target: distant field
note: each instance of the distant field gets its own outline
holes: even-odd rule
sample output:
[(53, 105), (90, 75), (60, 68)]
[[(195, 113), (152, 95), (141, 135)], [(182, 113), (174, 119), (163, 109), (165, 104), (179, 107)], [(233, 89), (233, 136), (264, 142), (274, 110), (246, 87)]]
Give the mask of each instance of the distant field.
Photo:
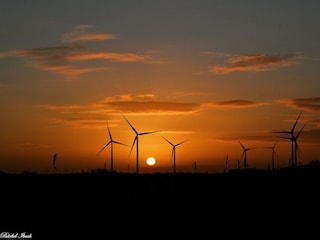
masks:
[(103, 219), (111, 217), (117, 219), (121, 216), (128, 220), (135, 221), (133, 216), (149, 216), (149, 221), (154, 220), (157, 214), (173, 213), (198, 214), (208, 214), (212, 217), (228, 216), (239, 221), (244, 214), (252, 213), (259, 213), (259, 217), (266, 215), (271, 216), (287, 213), (294, 214), (298, 212), (319, 210), (320, 168), (305, 167), (294, 169), (286, 169), (271, 171), (252, 170), (232, 171), (228, 173), (214, 174), (202, 174), (180, 173), (175, 175), (171, 174), (126, 174), (120, 173), (72, 174), (0, 174), (0, 183), (2, 195), (2, 220), (8, 223), (21, 224), (18, 226), (55, 219), (75, 221), (81, 219), (86, 222), (97, 221), (96, 217)]
[(67, 174), (0, 174), (0, 184), (2, 191), (7, 197), (8, 203), (19, 199), (27, 201), (32, 199), (33, 203), (45, 201), (54, 203), (52, 207), (60, 202), (65, 203), (69, 201), (82, 201), (81, 199), (88, 197), (97, 203), (101, 202), (115, 204), (124, 208), (140, 205), (142, 207), (151, 206), (149, 207), (160, 208), (170, 206), (173, 204), (178, 208), (194, 206), (201, 203), (199, 207), (203, 206), (208, 207), (214, 202), (219, 201), (223, 201), (231, 197), (240, 199), (255, 197), (259, 197), (268, 198), (273, 196), (282, 197), (299, 194), (312, 194), (320, 189), (320, 168), (303, 167), (305, 168), (274, 170), (276, 171), (268, 171), (251, 169), (245, 170), (230, 170), (229, 173), (209, 174), (177, 173), (174, 175), (170, 173), (166, 174), (135, 174), (99, 172), (101, 173)]

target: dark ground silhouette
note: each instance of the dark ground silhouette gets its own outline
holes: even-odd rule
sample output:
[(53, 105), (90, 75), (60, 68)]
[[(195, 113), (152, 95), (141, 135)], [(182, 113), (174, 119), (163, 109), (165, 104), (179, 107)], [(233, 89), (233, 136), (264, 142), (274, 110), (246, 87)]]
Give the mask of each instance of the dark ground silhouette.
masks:
[[(64, 234), (72, 229), (72, 234), (81, 233), (89, 226), (103, 223), (105, 227), (96, 231), (107, 234), (116, 226), (129, 226), (133, 224), (148, 225), (159, 228), (169, 229), (180, 224), (189, 225), (181, 231), (192, 231), (197, 224), (202, 223), (203, 231), (209, 231), (212, 227), (218, 231), (217, 226), (228, 226), (249, 228), (256, 224), (268, 232), (290, 226), (290, 231), (311, 219), (310, 214), (314, 219), (318, 219), (320, 200), (319, 194), (320, 186), (320, 166), (316, 164), (270, 171), (250, 169), (244, 170), (231, 170), (227, 173), (212, 174), (178, 173), (139, 174), (117, 173), (107, 173), (103, 172), (76, 174), (35, 174), (31, 173), (19, 174), (0, 174), (1, 200), (1, 231), (17, 229), (21, 231), (34, 232), (34, 236), (46, 235), (45, 239), (49, 239), (49, 235), (56, 239), (63, 229)], [(205, 228), (206, 224), (211, 224), (211, 228)], [(266, 225), (270, 220), (270, 226)]]

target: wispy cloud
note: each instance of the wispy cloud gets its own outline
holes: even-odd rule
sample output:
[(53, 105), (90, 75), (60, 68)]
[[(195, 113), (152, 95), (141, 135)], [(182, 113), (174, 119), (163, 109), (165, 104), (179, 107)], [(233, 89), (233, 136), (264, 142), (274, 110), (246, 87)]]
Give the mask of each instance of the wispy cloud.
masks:
[(262, 102), (258, 102), (246, 100), (236, 99), (231, 100), (222, 101), (203, 103), (202, 106), (209, 108), (243, 108), (254, 107), (266, 105), (269, 103)]
[(108, 59), (112, 61), (125, 62), (132, 62), (141, 61), (145, 60), (150, 59), (150, 56), (131, 53), (121, 53), (100, 51), (100, 52), (94, 51), (96, 52), (88, 52), (76, 53), (70, 54), (66, 56), (65, 57), (66, 60), (77, 61), (83, 61), (101, 59)]
[(110, 115), (120, 115), (124, 114), (129, 115), (173, 115), (192, 114), (212, 108), (220, 108), (224, 107), (229, 108), (236, 108), (255, 107), (267, 104), (266, 103), (249, 101), (247, 100), (232, 100), (216, 102), (193, 102), (171, 101), (159, 101), (155, 95), (151, 93), (141, 94), (126, 94), (111, 96), (105, 98), (99, 101), (81, 105), (80, 104), (62, 105), (42, 105), (42, 107), (55, 112), (61, 116), (54, 119), (53, 123), (64, 123), (70, 125), (75, 125), (81, 127), (101, 127), (103, 120), (110, 117)]
[(4, 58), (8, 57), (12, 55), (12, 52), (3, 52), (1, 53), (0, 51), (0, 59), (3, 58)]
[(277, 55), (257, 54), (243, 55), (239, 55), (228, 57), (226, 65), (218, 65), (209, 67), (209, 71), (218, 74), (227, 74), (232, 72), (241, 71), (256, 72), (267, 71), (275, 69), (282, 67), (286, 67), (290, 66), (294, 64), (300, 64), (299, 60), (303, 56), (299, 53), (295, 53), (297, 54)]
[(59, 106), (51, 105), (42, 105), (50, 110), (57, 111), (63, 114), (89, 114), (87, 113), (96, 114), (110, 114), (114, 115), (121, 114), (149, 115), (152, 114), (156, 115), (169, 114), (174, 114), (193, 113), (199, 111), (200, 105), (199, 103), (191, 102), (169, 102), (157, 101), (153, 94), (126, 94), (122, 95), (117, 95), (103, 99), (99, 101), (85, 105), (63, 105)]
[(50, 122), (55, 125), (58, 124), (63, 124), (79, 128), (98, 128), (105, 127), (106, 125), (106, 118), (99, 118), (81, 117), (62, 117), (58, 118), (54, 118), (50, 119)]
[(320, 97), (314, 97), (312, 98), (296, 98), (282, 99), (277, 101), (283, 103), (284, 103), (293, 108), (307, 111), (314, 112), (320, 112)]
[(239, 136), (225, 137), (209, 138), (208, 141), (223, 143), (228, 143), (232, 142), (240, 146), (238, 141), (240, 140), (242, 143), (247, 142), (252, 142), (262, 144), (270, 144), (270, 142), (273, 143), (276, 141), (281, 141), (276, 136), (269, 134), (270, 135), (266, 135), (260, 134), (262, 135), (245, 135)]
[(140, 102), (138, 101), (114, 101), (106, 104), (113, 109), (113, 113), (118, 113), (122, 114), (123, 113), (135, 114), (139, 113), (146, 114), (157, 114), (161, 115), (164, 114), (166, 115), (171, 114), (194, 113), (198, 111), (200, 105), (197, 103), (185, 103), (169, 102), (147, 101)]
[(315, 125), (318, 127), (320, 127), (320, 119), (315, 119), (311, 120), (306, 120), (304, 121), (308, 124)]
[(6, 52), (0, 53), (0, 58), (3, 58), (15, 55), (16, 56), (24, 57), (30, 60), (32, 65), (42, 70), (49, 71), (69, 76), (74, 76), (87, 73), (105, 70), (109, 70), (110, 66), (98, 66), (86, 65), (86, 67), (80, 66), (76, 63), (87, 61), (98, 60), (104, 60), (114, 62), (138, 62), (151, 61), (151, 56), (149, 55), (127, 52), (113, 52), (102, 50), (91, 51), (83, 44), (90, 41), (104, 41), (117, 38), (114, 34), (110, 34), (88, 33), (87, 30), (96, 27), (89, 25), (78, 25), (74, 31), (64, 34), (62, 38), (62, 43), (71, 43), (71, 45), (61, 45), (50, 47), (26, 49), (19, 49)]
[(92, 32), (88, 32), (88, 29), (91, 29), (97, 27), (93, 25), (77, 25), (73, 31), (63, 34), (61, 41), (70, 43), (79, 42), (99, 41), (103, 41), (115, 39), (117, 35), (113, 34), (105, 34)]
[(67, 42), (71, 43), (78, 42), (97, 41), (104, 41), (113, 39), (117, 38), (115, 34), (104, 34), (92, 33), (88, 33), (81, 31), (73, 31), (75, 32), (65, 33), (62, 38), (62, 42)]

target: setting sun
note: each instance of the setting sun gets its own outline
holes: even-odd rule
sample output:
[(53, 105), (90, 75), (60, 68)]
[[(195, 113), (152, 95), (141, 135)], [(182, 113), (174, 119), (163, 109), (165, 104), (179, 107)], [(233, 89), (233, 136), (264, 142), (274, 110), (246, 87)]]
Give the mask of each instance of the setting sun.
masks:
[(156, 162), (155, 158), (151, 157), (147, 158), (146, 161), (147, 165), (151, 166), (155, 165)]

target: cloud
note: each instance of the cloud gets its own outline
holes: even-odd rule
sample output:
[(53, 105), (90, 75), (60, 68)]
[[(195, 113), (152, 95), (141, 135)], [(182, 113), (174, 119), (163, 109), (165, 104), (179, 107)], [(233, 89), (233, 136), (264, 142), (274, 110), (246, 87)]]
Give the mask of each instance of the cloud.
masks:
[(96, 102), (81, 105), (77, 104), (63, 105), (52, 105), (46, 104), (41, 106), (56, 113), (58, 116), (50, 121), (54, 124), (59, 124), (61, 123), (78, 127), (86, 127), (90, 128), (95, 127), (101, 127), (105, 126), (105, 120), (108, 115), (120, 115), (124, 114), (129, 115), (161, 115), (184, 114), (191, 114), (201, 110), (201, 104), (189, 102), (169, 102), (157, 101), (154, 94), (125, 94), (121, 95), (117, 95), (108, 97)]
[(152, 114), (155, 115), (183, 114), (194, 113), (200, 111), (201, 104), (193, 102), (172, 102), (156, 101), (154, 94), (125, 94), (123, 95), (118, 95), (111, 97), (106, 98), (102, 100), (92, 104), (89, 107), (96, 109), (103, 109), (104, 113), (113, 114), (121, 114), (148, 115)]
[(2, 58), (6, 58), (12, 55), (12, 53), (10, 52), (3, 52), (1, 53), (0, 51), (0, 60)]
[(235, 108), (254, 107), (260, 106), (267, 103), (256, 102), (245, 100), (229, 100), (225, 101), (204, 103), (200, 102), (159, 101), (155, 95), (151, 93), (144, 93), (142, 94), (125, 94), (110, 96), (95, 102), (81, 105), (80, 104), (52, 105), (46, 104), (41, 106), (48, 110), (56, 112), (59, 117), (54, 119), (53, 123), (62, 123), (82, 127), (99, 127), (103, 126), (101, 123), (105, 118), (111, 115), (120, 115), (124, 114), (129, 115), (171, 115), (192, 114), (211, 108), (231, 107)]
[(202, 104), (202, 106), (210, 108), (241, 108), (254, 107), (266, 105), (268, 103), (261, 102), (257, 102), (246, 100), (237, 99), (233, 99), (233, 100), (220, 101), (216, 102), (211, 102)]
[(306, 120), (305, 122), (308, 124), (317, 125), (315, 126), (320, 127), (320, 119), (315, 119), (311, 120)]
[(76, 30), (63, 34), (62, 38), (61, 39), (62, 42), (72, 43), (79, 42), (100, 41), (102, 41), (111, 40), (116, 38), (116, 35), (114, 34), (107, 34), (95, 33), (87, 32), (87, 29), (95, 28), (95, 26), (93, 25), (79, 25), (75, 27), (77, 29)]
[[(79, 66), (79, 62), (84, 62), (96, 60), (104, 60), (114, 62), (142, 62), (151, 61), (151, 56), (149, 55), (140, 54), (129, 52), (113, 52), (101, 50), (90, 51), (84, 44), (85, 42), (94, 41), (102, 41), (117, 38), (112, 34), (108, 34), (88, 33), (87, 30), (96, 26), (86, 25), (76, 26), (76, 30), (69, 33), (64, 34), (62, 38), (62, 43), (72, 43), (72, 45), (60, 45), (51, 47), (24, 49), (12, 50), (12, 51), (0, 53), (0, 58), (3, 58), (11, 56), (17, 56), (24, 57), (30, 60), (31, 64), (35, 67), (45, 71), (49, 71), (69, 76), (76, 76), (82, 74), (99, 71), (108, 70), (111, 68), (105, 65), (101, 66), (94, 66), (86, 64), (87, 67)], [(75, 44), (81, 42), (82, 44), (83, 45)]]
[(106, 119), (104, 118), (100, 118), (80, 117), (62, 117), (60, 118), (54, 118), (50, 119), (51, 123), (56, 124), (60, 124), (62, 123), (66, 125), (72, 126), (78, 128), (98, 128), (105, 127), (106, 125)]
[(320, 130), (318, 129), (312, 129), (308, 130), (304, 130), (301, 134), (300, 141), (311, 143), (317, 144), (318, 145), (320, 137)]
[(100, 71), (109, 69), (109, 67), (80, 67), (76, 65), (76, 62), (82, 61), (101, 60), (107, 60), (115, 62), (133, 62), (144, 61), (151, 58), (149, 56), (130, 53), (120, 53), (101, 51), (89, 51), (83, 46), (54, 46), (56, 47), (41, 48), (29, 49), (15, 50), (11, 52), (11, 56), (13, 54), (25, 57), (31, 60), (33, 65), (41, 70), (50, 71), (66, 75), (77, 75), (92, 72)]
[(99, 41), (103, 41), (113, 39), (117, 38), (116, 37), (116, 35), (112, 34), (105, 34), (91, 33), (87, 33), (76, 31), (74, 32), (72, 32), (64, 34), (62, 38), (62, 42), (68, 42), (72, 43), (76, 42)]
[(98, 52), (86, 52), (70, 54), (68, 56), (64, 56), (66, 60), (77, 61), (83, 61), (101, 59), (108, 59), (112, 61), (125, 62), (133, 62), (146, 60), (150, 58), (149, 56), (136, 54), (132, 53), (123, 53), (109, 52), (102, 51)]
[(155, 98), (155, 95), (150, 93), (146, 93), (148, 94), (125, 94), (117, 95), (110, 97), (105, 98), (104, 101), (122, 100), (126, 101), (133, 100), (141, 100), (139, 101), (147, 100), (151, 100)]
[(261, 54), (253, 54), (249, 55), (238, 55), (230, 57), (226, 60), (227, 64), (225, 65), (220, 65), (209, 67), (209, 71), (218, 74), (227, 74), (232, 72), (241, 71), (254, 72), (269, 71), (277, 68), (290, 66), (294, 64), (299, 64), (298, 59), (303, 58), (301, 54), (274, 55)]
[(293, 108), (307, 111), (312, 112), (320, 112), (320, 97), (314, 97), (312, 98), (298, 98), (282, 99), (277, 101), (283, 103), (284, 103)]
[(51, 71), (55, 71), (54, 72), (66, 75), (78, 75), (86, 73), (94, 72), (98, 71), (102, 71), (107, 69), (109, 68), (97, 67), (86, 68), (82, 67), (74, 67), (70, 65), (65, 64), (53, 63), (52, 64), (46, 63), (41, 66), (37, 66), (43, 70)]
[(112, 109), (113, 113), (124, 113), (135, 114), (139, 113), (148, 114), (160, 114), (160, 115), (189, 113), (194, 113), (198, 111), (200, 105), (197, 103), (186, 103), (168, 102), (146, 101), (141, 102), (137, 101), (114, 101), (107, 104)]
[(270, 145), (275, 142), (280, 140), (276, 136), (269, 134), (270, 135), (265, 135), (261, 134), (263, 135), (245, 135), (239, 136), (225, 137), (209, 138), (208, 141), (223, 143), (230, 143), (230, 142), (239, 145), (239, 140), (244, 146), (244, 142), (249, 142), (262, 144), (266, 144)]

